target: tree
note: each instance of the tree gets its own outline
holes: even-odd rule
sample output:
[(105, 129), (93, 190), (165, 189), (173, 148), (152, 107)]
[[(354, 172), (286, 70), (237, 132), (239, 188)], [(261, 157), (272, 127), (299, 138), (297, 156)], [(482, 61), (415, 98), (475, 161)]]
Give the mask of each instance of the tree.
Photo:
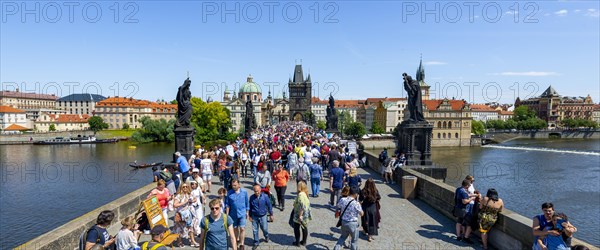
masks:
[(485, 133), (485, 128), (483, 122), (475, 120), (473, 120), (471, 125), (472, 125), (471, 129), (471, 133), (472, 133), (476, 135), (481, 135)]
[(317, 121), (317, 128), (322, 129), (320, 130), (325, 130), (326, 128), (326, 122), (322, 120), (318, 120), (320, 121)]
[(132, 139), (137, 142), (173, 142), (175, 138), (174, 131), (174, 126), (176, 120), (172, 119), (168, 121), (164, 119), (156, 120), (151, 119), (150, 117), (144, 116), (139, 120), (142, 125), (141, 128), (137, 129), (132, 135)]
[(191, 100), (193, 111), (191, 121), (196, 130), (195, 141), (199, 143), (203, 143), (219, 139), (224, 139), (226, 138), (231, 127), (230, 111), (222, 106), (219, 102), (213, 102), (207, 103), (196, 97), (192, 97)]
[(535, 111), (531, 110), (526, 106), (520, 106), (516, 108), (515, 107), (514, 112), (513, 119), (518, 122), (519, 121), (524, 121), (531, 118), (536, 118), (536, 116)]
[(102, 118), (98, 116), (92, 116), (88, 121), (88, 123), (91, 131), (92, 130), (94, 132), (94, 136), (98, 131), (105, 129), (108, 129), (109, 125), (108, 124), (104, 122)]
[(49, 131), (52, 132), (56, 131), (56, 129), (55, 124), (51, 124), (49, 127)]
[(130, 129), (130, 125), (128, 123), (124, 123), (122, 126), (123, 131), (124, 130), (126, 130)]
[(173, 100), (169, 103), (172, 104), (178, 104), (177, 100)]
[(316, 126), (315, 117), (315, 116), (311, 111), (307, 111), (303, 113), (303, 116), (304, 122), (311, 126)]
[(353, 121), (351, 116), (349, 112), (347, 111), (341, 111), (340, 113), (338, 109), (338, 130), (342, 132), (344, 132), (345, 128), (349, 126)]
[(370, 132), (374, 134), (381, 134), (385, 133), (385, 129), (376, 122), (374, 121), (371, 127)]
[(349, 136), (356, 138), (362, 137), (365, 133), (366, 131), (365, 127), (362, 123), (358, 122), (352, 122), (346, 127), (344, 133)]

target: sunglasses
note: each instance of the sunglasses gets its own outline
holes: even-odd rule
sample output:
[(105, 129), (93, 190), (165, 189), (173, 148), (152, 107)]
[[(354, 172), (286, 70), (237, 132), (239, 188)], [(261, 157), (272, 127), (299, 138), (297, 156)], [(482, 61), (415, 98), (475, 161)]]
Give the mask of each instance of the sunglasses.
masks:
[(210, 209), (214, 211), (218, 210), (221, 208), (219, 207), (211, 207)]

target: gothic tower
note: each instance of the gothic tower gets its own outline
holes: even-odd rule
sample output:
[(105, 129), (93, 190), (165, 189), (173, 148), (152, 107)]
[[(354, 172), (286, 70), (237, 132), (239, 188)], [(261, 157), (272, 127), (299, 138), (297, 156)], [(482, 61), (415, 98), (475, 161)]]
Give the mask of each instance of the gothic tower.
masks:
[(302, 65), (295, 65), (293, 79), (289, 79), (288, 83), (289, 89), (289, 108), (290, 120), (303, 121), (303, 116), (305, 111), (310, 111), (312, 92), (312, 86), (310, 74), (308, 74), (306, 81), (303, 74)]
[(426, 84), (425, 80), (425, 75), (424, 68), (422, 63), (422, 59), (421, 58), (420, 63), (418, 69), (416, 73), (416, 79), (420, 85), (420, 86), (422, 93), (422, 100), (429, 100), (430, 95), (429, 90), (430, 92), (430, 86)]

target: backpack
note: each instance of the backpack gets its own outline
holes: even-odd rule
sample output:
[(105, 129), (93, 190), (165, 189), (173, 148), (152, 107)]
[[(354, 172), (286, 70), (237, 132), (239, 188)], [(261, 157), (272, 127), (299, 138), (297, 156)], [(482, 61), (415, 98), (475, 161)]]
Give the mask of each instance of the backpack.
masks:
[[(228, 240), (229, 238), (229, 234), (227, 220), (228, 215), (222, 213), (222, 216), (224, 224), (224, 228), (226, 232)], [(204, 218), (205, 225), (204, 229), (206, 233), (207, 232), (209, 231), (209, 216), (211, 215), (206, 215)], [(206, 238), (205, 236), (205, 240), (206, 242)]]
[(148, 248), (149, 242), (144, 242), (146, 243), (142, 244), (142, 248), (140, 249), (145, 250), (155, 250), (159, 248), (160, 247), (164, 246), (167, 247), (164, 244), (158, 243), (153, 246), (149, 249)]
[(298, 177), (296, 177), (300, 180), (306, 181), (308, 178), (307, 171), (305, 170), (306, 164), (301, 165), (303, 166), (299, 166), (298, 173)]
[(383, 150), (379, 155), (379, 156), (378, 158), (381, 163), (383, 163), (386, 159), (384, 152)]
[(91, 230), (96, 230), (98, 237), (96, 240), (96, 244), (99, 244), (100, 240), (100, 232), (94, 227), (96, 226), (92, 226), (92, 227), (86, 230), (80, 235), (79, 242), (79, 250), (85, 250), (86, 243), (87, 243), (86, 239), (88, 234)]
[(168, 182), (172, 180), (172, 174), (169, 172), (161, 171), (160, 174), (161, 179), (162, 179), (166, 182)]

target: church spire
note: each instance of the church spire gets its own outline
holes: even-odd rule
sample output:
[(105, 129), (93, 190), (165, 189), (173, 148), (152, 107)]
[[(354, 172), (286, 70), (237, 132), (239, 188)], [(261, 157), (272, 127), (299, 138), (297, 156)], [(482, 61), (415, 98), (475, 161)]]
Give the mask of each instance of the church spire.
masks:
[(425, 77), (424, 66), (423, 68), (422, 59), (421, 57), (420, 63), (416, 74), (416, 79), (419, 83), (420, 82), (424, 81)]

